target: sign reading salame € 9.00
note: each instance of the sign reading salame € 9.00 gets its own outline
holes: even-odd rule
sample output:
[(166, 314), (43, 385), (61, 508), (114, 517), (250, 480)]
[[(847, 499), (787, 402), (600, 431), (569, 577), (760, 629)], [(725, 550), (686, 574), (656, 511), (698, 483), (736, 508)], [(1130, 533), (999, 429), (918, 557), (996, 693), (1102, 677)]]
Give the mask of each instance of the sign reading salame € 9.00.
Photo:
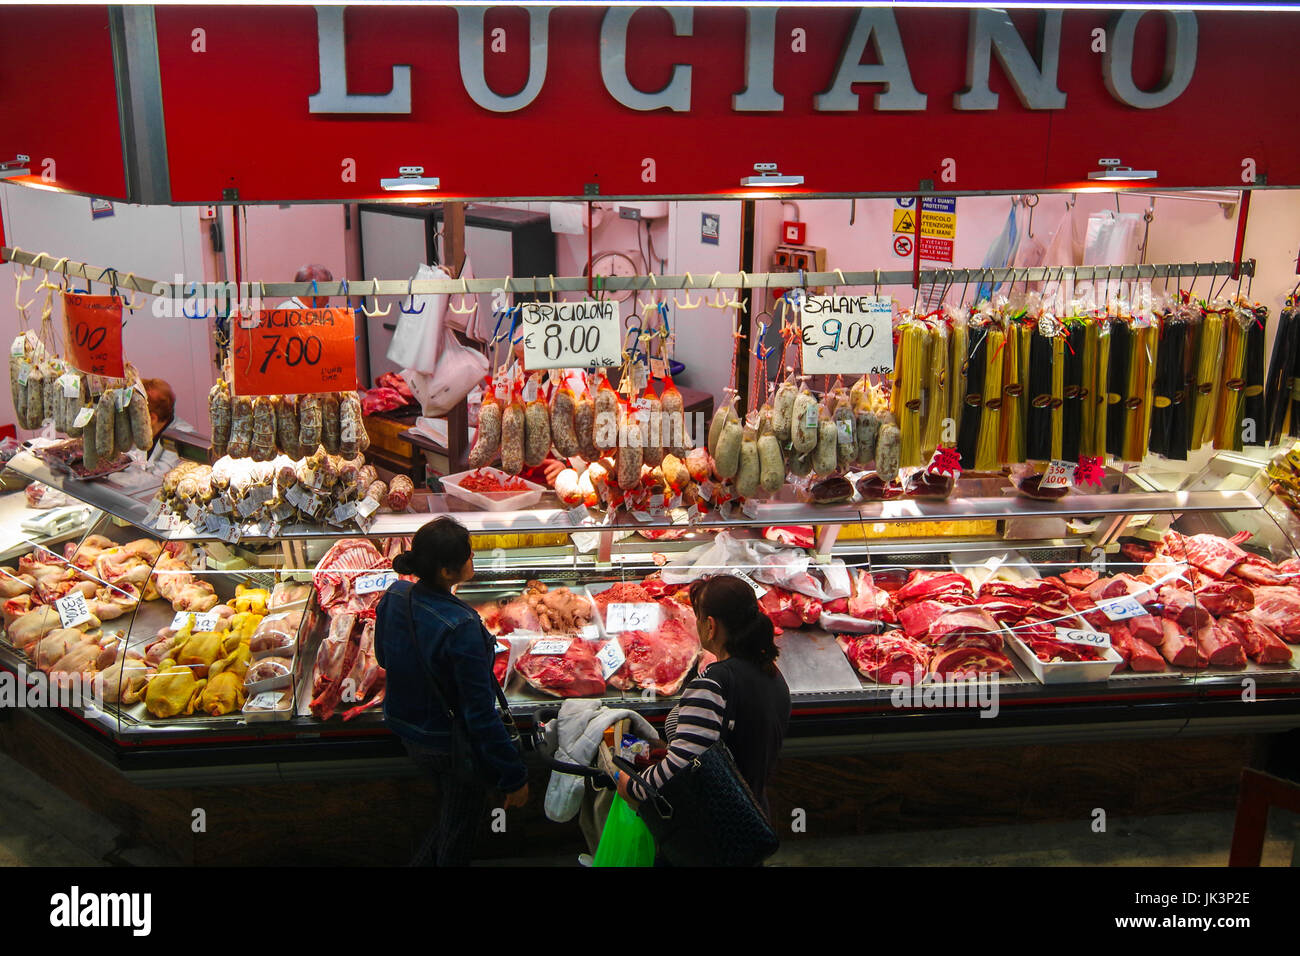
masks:
[(831, 296), (809, 295), (804, 302), (800, 318), (801, 332), (802, 369), (807, 374), (889, 374), (893, 372), (894, 356), (892, 332), (892, 301), (890, 297), (837, 295)]

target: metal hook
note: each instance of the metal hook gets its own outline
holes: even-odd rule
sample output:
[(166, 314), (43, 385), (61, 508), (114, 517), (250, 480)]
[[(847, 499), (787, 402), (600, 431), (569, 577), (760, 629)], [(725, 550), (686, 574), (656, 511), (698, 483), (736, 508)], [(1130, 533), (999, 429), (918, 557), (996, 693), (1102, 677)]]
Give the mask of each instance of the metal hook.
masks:
[(198, 282), (192, 281), (186, 288), (185, 295), (189, 295), (191, 289), (196, 297), (195, 312), (192, 313), (186, 310), (184, 303), (182, 306), (182, 313), (185, 318), (198, 320), (210, 317), (212, 313), (207, 311), (202, 315), (197, 314), (197, 307), (199, 302), (204, 301), (199, 296)]
[[(402, 314), (412, 315), (421, 314), (425, 309), (425, 305), (422, 303), (419, 309), (409, 308), (404, 304), (399, 307)], [(413, 296), (413, 278), (408, 281), (408, 303), (413, 306), (414, 305)]]
[(375, 300), (376, 307), (374, 311), (370, 311), (365, 308), (363, 295), (362, 310), (363, 315), (369, 318), (376, 318), (388, 315), (391, 311), (391, 305), (387, 306), (383, 311), (378, 310), (378, 280), (372, 278), (372, 290), (371, 295)]

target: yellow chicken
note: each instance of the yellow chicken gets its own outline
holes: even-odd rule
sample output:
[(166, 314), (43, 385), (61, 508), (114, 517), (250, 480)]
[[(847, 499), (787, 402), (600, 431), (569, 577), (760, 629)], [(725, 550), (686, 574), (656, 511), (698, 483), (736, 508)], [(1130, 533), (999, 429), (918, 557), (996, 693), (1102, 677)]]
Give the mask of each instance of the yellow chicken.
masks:
[(154, 717), (164, 719), (180, 715), (192, 714), (206, 684), (206, 679), (196, 679), (193, 670), (166, 659), (149, 683), (145, 698), (146, 708)]
[(247, 643), (265, 615), (249, 611), (243, 611), (235, 614), (230, 621), (230, 632), (238, 637), (241, 642)]
[(181, 665), (195, 668), (199, 676), (206, 676), (207, 668), (226, 653), (222, 633), (205, 631), (195, 633), (182, 640), (179, 634), (174, 640), (170, 652), (170, 657)]
[(242, 682), (250, 665), (251, 653), (248, 644), (235, 642), (234, 647), (227, 645), (227, 655), (210, 666), (208, 675), (211, 680), (220, 674), (229, 673), (235, 673)]
[(246, 693), (243, 683), (243, 678), (234, 670), (224, 670), (208, 679), (201, 695), (200, 710), (212, 716), (224, 716), (242, 707), (246, 699)]
[(270, 593), (267, 589), (248, 587), (241, 584), (237, 586), (235, 598), (230, 602), (237, 612), (250, 612), (260, 615), (265, 615), (270, 597)]

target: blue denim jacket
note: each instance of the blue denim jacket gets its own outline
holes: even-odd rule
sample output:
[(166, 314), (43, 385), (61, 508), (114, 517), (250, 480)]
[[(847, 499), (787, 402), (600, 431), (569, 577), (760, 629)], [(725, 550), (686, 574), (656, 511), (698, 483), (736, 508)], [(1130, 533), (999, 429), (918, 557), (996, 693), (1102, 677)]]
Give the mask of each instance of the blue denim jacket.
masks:
[(498, 714), (492, 669), (494, 641), (474, 609), (452, 594), (423, 587), (415, 588), (413, 600), (414, 627), (408, 617), (408, 594), (414, 585), (400, 580), (389, 588), (377, 608), (375, 637), (378, 662), (386, 669), (385, 716), (388, 727), (401, 737), (426, 748), (444, 753), (451, 752), (451, 727), (428, 674), (436, 673), (454, 711), (464, 719), (469, 738), (491, 783), (504, 792), (514, 791), (527, 782), (527, 771)]

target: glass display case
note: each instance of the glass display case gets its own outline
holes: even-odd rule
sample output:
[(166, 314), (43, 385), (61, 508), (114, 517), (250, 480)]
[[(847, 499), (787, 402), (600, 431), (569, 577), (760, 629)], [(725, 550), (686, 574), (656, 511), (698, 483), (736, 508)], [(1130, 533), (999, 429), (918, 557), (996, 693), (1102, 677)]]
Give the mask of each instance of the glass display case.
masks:
[[(1296, 518), (1270, 495), (1259, 464), (1247, 456), (1219, 455), (1175, 488), (1157, 488), (1135, 475), (1109, 470), (1095, 492), (1039, 501), (1018, 495), (1005, 475), (962, 477), (950, 499), (816, 504), (800, 500), (795, 488), (746, 509), (608, 515), (563, 506), (549, 493), (527, 511), (480, 511), (439, 493), (418, 493), (406, 513), (378, 515), (366, 531), (287, 524), (274, 539), (252, 526), (233, 544), (181, 524), (159, 532), (150, 517), (151, 496), (69, 478), (24, 451), (9, 462), (0, 499), (5, 628), (0, 667), (64, 695), (39, 712), (128, 771), (396, 758), (401, 749), (383, 726), (383, 672), (374, 655), (373, 609), (394, 579), (390, 560), (427, 519), (447, 512), (474, 534), (477, 577), (459, 590), (496, 636), (493, 669), (523, 725), (568, 697), (603, 697), (661, 720), (689, 680), (705, 666), (686, 589), (692, 579), (717, 572), (743, 575), (778, 630), (779, 666), (792, 692), (791, 752), (959, 745), (962, 741), (1088, 738), (1204, 719), (1252, 730), (1300, 726), (1300, 597)], [(69, 498), (62, 510), (39, 507), (53, 491)]]

